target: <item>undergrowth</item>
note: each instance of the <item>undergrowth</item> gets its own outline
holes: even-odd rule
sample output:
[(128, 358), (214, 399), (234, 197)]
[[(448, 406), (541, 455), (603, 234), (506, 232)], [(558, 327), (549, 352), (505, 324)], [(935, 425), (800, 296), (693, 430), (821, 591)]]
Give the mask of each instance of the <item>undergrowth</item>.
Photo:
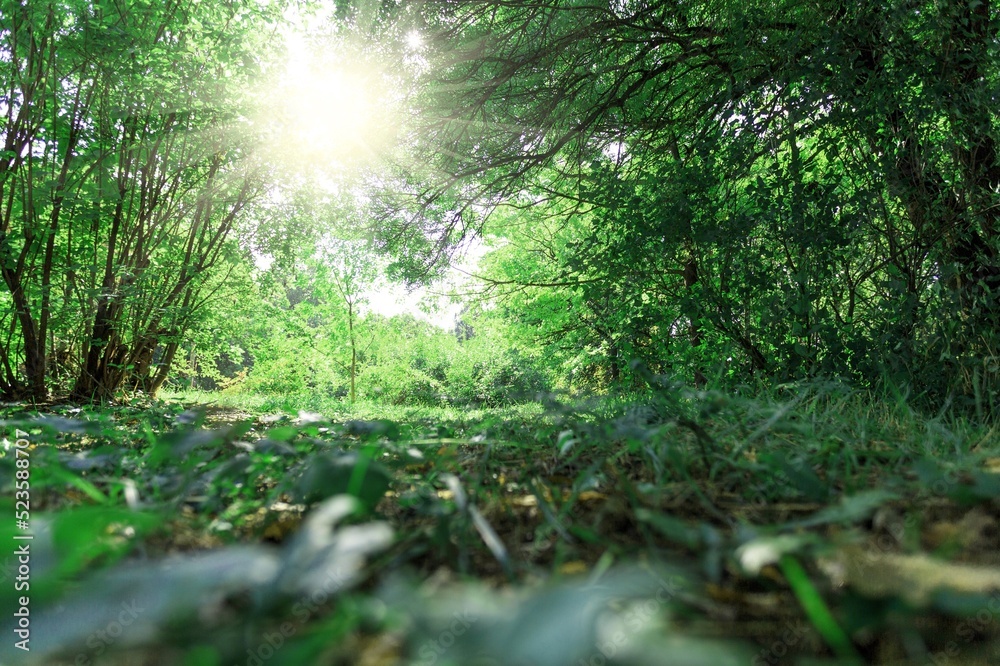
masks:
[[(948, 413), (920, 414), (902, 400), (879, 400), (834, 383), (785, 385), (756, 398), (658, 383), (648, 393), (573, 399), (555, 395), (501, 410), (391, 407), (244, 395), (173, 393), (158, 401), (110, 407), (5, 408), (0, 480), (3, 496), (17, 500), (18, 469), (30, 471), (30, 528), (0, 527), (8, 539), (30, 533), (31, 653), (0, 646), (2, 663), (243, 664), (437, 663), (442, 664), (655, 664), (669, 651), (672, 664), (992, 663), (998, 652), (1000, 458), (996, 429)], [(19, 607), (18, 561), (8, 556), (0, 596), (9, 607)]]

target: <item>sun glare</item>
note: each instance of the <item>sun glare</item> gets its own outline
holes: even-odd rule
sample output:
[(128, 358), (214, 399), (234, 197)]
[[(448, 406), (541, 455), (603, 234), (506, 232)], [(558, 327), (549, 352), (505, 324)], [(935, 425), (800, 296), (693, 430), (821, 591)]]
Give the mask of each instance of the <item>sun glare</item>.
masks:
[(393, 133), (389, 97), (386, 93), (386, 84), (378, 71), (360, 62), (353, 62), (342, 54), (317, 54), (300, 47), (292, 47), (284, 69), (272, 90), (274, 95), (266, 111), (269, 124), (275, 131), (271, 139), (270, 151), (281, 163), (298, 169), (319, 170), (339, 170), (368, 161), (389, 145)]
[(301, 147), (328, 153), (351, 152), (356, 149), (364, 149), (364, 137), (371, 112), (365, 82), (345, 72), (331, 69), (302, 68), (290, 73), (285, 100), (291, 127)]
[(414, 51), (422, 49), (424, 45), (424, 40), (422, 35), (415, 30), (408, 33), (405, 38), (406, 44), (409, 49)]

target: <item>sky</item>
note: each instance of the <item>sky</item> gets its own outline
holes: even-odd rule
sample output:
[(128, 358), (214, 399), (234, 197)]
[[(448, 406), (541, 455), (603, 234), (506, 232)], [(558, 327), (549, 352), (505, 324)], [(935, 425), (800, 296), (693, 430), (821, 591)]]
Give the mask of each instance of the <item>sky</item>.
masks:
[(491, 249), (478, 237), (470, 243), (461, 257), (457, 257), (454, 266), (448, 270), (444, 279), (427, 287), (420, 287), (409, 291), (402, 285), (389, 283), (385, 280), (365, 294), (371, 311), (387, 316), (407, 313), (433, 324), (445, 330), (453, 330), (458, 316), (465, 304), (461, 302), (452, 302), (447, 296), (439, 295), (453, 291), (461, 292), (468, 291), (465, 287), (476, 281), (468, 275), (474, 273), (480, 259)]
[[(291, 152), (302, 160), (298, 167), (305, 167), (315, 178), (319, 156), (332, 156), (348, 165), (359, 144), (376, 143), (377, 127), (369, 127), (373, 119), (370, 107), (378, 101), (372, 96), (371, 83), (377, 78), (366, 73), (362, 64), (348, 63), (336, 50), (315, 52), (306, 37), (329, 20), (332, 4), (313, 14), (304, 15), (294, 8), (289, 10), (284, 38), (288, 51), (282, 79), (282, 100), (277, 106), (283, 111), (285, 123), (292, 136), (280, 145), (296, 147)], [(459, 290), (471, 280), (466, 274), (451, 268), (443, 280), (431, 286), (410, 289), (383, 279), (365, 293), (369, 311), (389, 316), (407, 313), (447, 330), (452, 328), (463, 305), (439, 294)], [(456, 265), (465, 271), (473, 271), (487, 249), (484, 243), (477, 241), (471, 244)], [(416, 62), (424, 45), (422, 36), (415, 30), (404, 35), (407, 49)], [(267, 270), (271, 258), (264, 256), (254, 256), (258, 269)]]

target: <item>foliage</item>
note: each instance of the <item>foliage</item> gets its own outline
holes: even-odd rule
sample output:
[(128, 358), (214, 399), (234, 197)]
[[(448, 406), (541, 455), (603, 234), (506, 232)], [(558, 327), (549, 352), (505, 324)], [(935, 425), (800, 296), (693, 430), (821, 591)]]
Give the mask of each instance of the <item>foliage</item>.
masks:
[[(994, 425), (1000, 380), (1000, 163), (997, 156), (998, 10), (991, 2), (589, 2), (546, 0), (296, 3), (0, 0), (0, 398), (0, 429), (0, 505), (16, 516), (0, 532), (22, 550), (0, 561), (0, 604), (25, 611), (0, 620), (5, 636), (31, 636), (31, 650), (0, 644), (0, 663), (301, 664), (339, 663), (566, 664), (724, 664), (993, 663), (1000, 648), (996, 611), (1000, 445)], [(386, 317), (376, 305), (389, 280), (416, 286), (440, 277), (460, 315), (451, 323), (440, 306)], [(367, 100), (317, 75), (346, 63), (375, 94)], [(290, 41), (315, 58), (299, 71), (280, 67), (282, 36), (298, 26)], [(486, 249), (476, 267), (454, 259)], [(378, 138), (359, 129), (383, 123)]]
[(4, 3), (5, 26), (0, 31), (0, 93), (4, 115), (0, 163), (0, 249), (5, 290), (0, 296), (7, 335), (0, 347), (0, 392), (10, 397), (47, 398), (50, 379), (71, 380), (76, 399), (108, 399), (125, 387), (155, 392), (164, 380), (185, 333), (193, 328), (219, 285), (213, 282), (239, 255), (232, 232), (263, 187), (260, 171), (248, 157), (252, 143), (239, 122), (246, 89), (268, 52), (259, 29), (273, 22), (275, 7), (242, 1), (225, 5), (170, 3), (159, 5), (45, 1)]
[[(520, 310), (512, 317), (547, 318), (553, 302), (568, 301), (576, 316), (552, 329), (563, 330), (602, 357), (600, 372), (611, 382), (626, 378), (629, 359), (673, 366), (694, 385), (713, 375), (737, 383), (840, 375), (866, 385), (907, 386), (937, 407), (950, 400), (980, 410), (996, 401), (997, 188), (996, 35), (997, 9), (989, 3), (719, 3), (629, 2), (608, 6), (563, 2), (482, 2), (420, 4), (432, 43), (422, 100), (424, 135), (413, 140), (417, 166), (408, 182), (411, 201), (389, 198), (382, 209), (386, 239), (435, 238), (439, 248), (481, 231), (512, 240), (524, 252), (486, 276), (509, 291), (524, 287), (535, 315)], [(541, 296), (542, 284), (559, 296)]]
[(452, 332), (408, 313), (387, 317), (374, 312), (369, 302), (383, 283), (378, 258), (362, 240), (349, 237), (350, 219), (331, 213), (326, 232), (313, 245), (302, 239), (296, 252), (256, 275), (257, 289), (247, 295), (247, 306), (263, 301), (267, 317), (244, 317), (242, 342), (251, 358), (244, 366), (247, 379), (233, 390), (297, 395), (304, 399), (311, 392), (327, 398), (377, 400), (389, 404), (440, 404), (445, 403), (497, 406), (530, 399), (549, 386), (548, 374), (531, 352), (513, 346), (504, 333), (502, 322), (463, 321)]
[[(636, 367), (652, 387), (639, 395), (571, 402), (550, 399), (547, 409), (479, 412), (396, 409), (401, 422), (367, 419), (387, 413), (380, 405), (364, 405), (331, 421), (315, 413), (251, 415), (213, 407), (185, 410), (178, 402), (6, 414), (5, 479), (13, 479), (20, 449), (31, 463), (32, 643), (28, 662), (7, 643), (3, 655), (20, 663), (61, 663), (82, 654), (99, 664), (122, 656), (171, 664), (206, 658), (224, 664), (254, 656), (288, 664), (376, 656), (391, 664), (436, 659), (459, 664), (486, 658), (558, 665), (615, 653), (622, 663), (656, 663), (666, 648), (691, 663), (769, 663), (785, 653), (820, 663), (887, 663), (886, 654), (926, 662), (962, 630), (957, 655), (968, 661), (995, 647), (996, 634), (974, 617), (991, 602), (982, 585), (1000, 577), (988, 564), (996, 545), (985, 511), (1000, 492), (994, 473), (995, 433), (964, 419), (921, 417), (903, 401), (876, 400), (837, 384), (797, 384), (757, 398), (688, 390)], [(489, 587), (514, 580), (518, 594), (498, 595)], [(618, 639), (603, 632), (605, 621), (627, 629)], [(928, 502), (935, 507), (931, 516), (907, 508)], [(483, 582), (442, 577), (448, 569)], [(5, 585), (4, 604), (17, 593)]]

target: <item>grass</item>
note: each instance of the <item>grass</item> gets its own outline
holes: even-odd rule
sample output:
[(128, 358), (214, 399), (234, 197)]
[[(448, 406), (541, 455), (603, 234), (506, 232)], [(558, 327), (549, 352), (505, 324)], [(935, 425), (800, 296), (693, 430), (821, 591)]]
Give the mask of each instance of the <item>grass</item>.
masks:
[(368, 401), (358, 401), (352, 404), (346, 399), (338, 399), (314, 394), (266, 395), (251, 393), (223, 392), (212, 392), (195, 390), (164, 390), (159, 396), (161, 400), (188, 405), (203, 405), (252, 414), (276, 413), (294, 416), (302, 412), (320, 413), (329, 418), (336, 420), (360, 419), (375, 420), (380, 419), (401, 422), (454, 422), (473, 423), (496, 418), (505, 419), (532, 418), (541, 415), (544, 411), (540, 404), (533, 402), (514, 405), (502, 408), (473, 408), (462, 406), (400, 405)]
[[(12, 409), (6, 416), (7, 438), (18, 428), (30, 433), (32, 527), (39, 531), (33, 573), (34, 663), (73, 663), (77, 657), (110, 664), (352, 663), (501, 664), (660, 663), (664, 649), (679, 663), (725, 664), (994, 663), (1000, 652), (997, 592), (1000, 588), (1000, 445), (995, 428), (946, 413), (920, 414), (903, 400), (883, 401), (832, 383), (788, 385), (754, 397), (665, 386), (648, 394), (570, 400), (556, 396), (535, 403), (494, 410), (393, 406), (246, 395), (171, 393), (155, 404), (41, 415)], [(99, 651), (91, 644), (129, 594), (148, 610)], [(4, 494), (12, 497), (17, 463), (11, 448), (0, 461)], [(10, 584), (0, 591), (4, 604), (18, 601)]]

